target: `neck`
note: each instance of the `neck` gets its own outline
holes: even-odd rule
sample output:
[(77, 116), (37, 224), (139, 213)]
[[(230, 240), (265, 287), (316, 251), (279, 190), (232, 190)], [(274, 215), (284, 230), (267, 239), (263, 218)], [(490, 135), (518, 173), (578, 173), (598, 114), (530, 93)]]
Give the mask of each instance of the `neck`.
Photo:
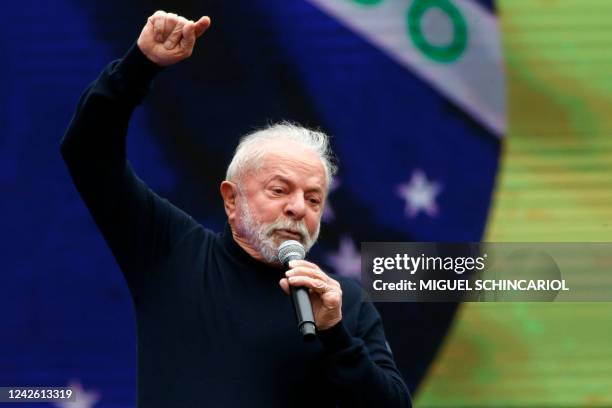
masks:
[(230, 224), (231, 234), (232, 232), (232, 237), (237, 244), (249, 255), (256, 260), (268, 265), (275, 267), (281, 266), (276, 262), (271, 263), (265, 260), (263, 256), (250, 244), (246, 238), (242, 236), (237, 233), (235, 228)]

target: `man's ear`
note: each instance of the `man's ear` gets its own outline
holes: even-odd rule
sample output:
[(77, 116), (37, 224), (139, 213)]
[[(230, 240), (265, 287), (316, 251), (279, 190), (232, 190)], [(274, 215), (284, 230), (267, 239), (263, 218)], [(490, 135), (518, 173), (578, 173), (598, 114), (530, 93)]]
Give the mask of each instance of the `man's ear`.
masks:
[(224, 208), (229, 221), (231, 222), (235, 218), (236, 210), (236, 204), (238, 189), (235, 183), (226, 180), (221, 183), (220, 187), (220, 191), (222, 198), (224, 202)]

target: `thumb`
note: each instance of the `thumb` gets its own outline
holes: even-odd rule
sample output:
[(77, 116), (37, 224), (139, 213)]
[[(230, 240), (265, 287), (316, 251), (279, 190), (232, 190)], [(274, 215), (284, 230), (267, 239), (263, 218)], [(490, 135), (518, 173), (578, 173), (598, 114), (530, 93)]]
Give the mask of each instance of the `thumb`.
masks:
[(198, 38), (210, 27), (211, 23), (211, 19), (207, 16), (202, 16), (195, 24), (195, 32), (196, 38)]
[(192, 22), (188, 22), (183, 26), (182, 33), (182, 37), (180, 43), (181, 48), (189, 50), (193, 49), (195, 42), (196, 38), (195, 31), (195, 24)]
[(279, 281), (279, 284), (283, 291), (287, 294), (291, 293), (290, 292), (290, 287), (287, 279), (285, 278), (284, 278)]

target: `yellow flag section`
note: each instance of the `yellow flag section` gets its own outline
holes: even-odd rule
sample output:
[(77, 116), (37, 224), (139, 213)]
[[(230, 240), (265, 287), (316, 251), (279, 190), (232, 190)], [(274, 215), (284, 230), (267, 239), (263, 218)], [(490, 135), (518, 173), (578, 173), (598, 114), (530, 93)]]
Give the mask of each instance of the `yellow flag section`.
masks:
[[(612, 241), (612, 0), (504, 0), (497, 2), (502, 32), (502, 42), (507, 71), (508, 95), (508, 132), (494, 206), (490, 218), (487, 240), (493, 242), (581, 242)], [(441, 352), (416, 396), (417, 406), (427, 407), (612, 406), (612, 303), (480, 303), (462, 304), (455, 324)]]

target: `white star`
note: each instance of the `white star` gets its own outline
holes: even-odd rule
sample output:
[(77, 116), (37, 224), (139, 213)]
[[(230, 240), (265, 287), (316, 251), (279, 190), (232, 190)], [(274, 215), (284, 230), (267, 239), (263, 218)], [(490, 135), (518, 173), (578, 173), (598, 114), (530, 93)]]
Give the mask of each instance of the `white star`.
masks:
[(79, 380), (71, 380), (68, 385), (72, 390), (75, 396), (75, 401), (60, 401), (52, 403), (57, 407), (60, 408), (91, 408), (97, 403), (100, 398), (99, 392), (91, 391), (85, 391), (81, 384)]
[(406, 200), (405, 214), (410, 218), (414, 218), (422, 211), (431, 217), (435, 217), (438, 213), (438, 207), (435, 201), (436, 196), (440, 193), (442, 189), (441, 184), (433, 181), (428, 181), (425, 174), (422, 170), (417, 169), (413, 173), (409, 183), (400, 184), (397, 188), (397, 193), (402, 199)]
[[(328, 223), (332, 221), (335, 217), (335, 214), (328, 198), (327, 198), (321, 218), (322, 221)], [(331, 182), (329, 187), (328, 196), (340, 186), (340, 180), (334, 177)]]
[(327, 263), (333, 267), (337, 273), (343, 276), (360, 280), (361, 270), (361, 259), (360, 254), (357, 250), (351, 238), (345, 235), (340, 240), (338, 251), (329, 253), (326, 257)]

